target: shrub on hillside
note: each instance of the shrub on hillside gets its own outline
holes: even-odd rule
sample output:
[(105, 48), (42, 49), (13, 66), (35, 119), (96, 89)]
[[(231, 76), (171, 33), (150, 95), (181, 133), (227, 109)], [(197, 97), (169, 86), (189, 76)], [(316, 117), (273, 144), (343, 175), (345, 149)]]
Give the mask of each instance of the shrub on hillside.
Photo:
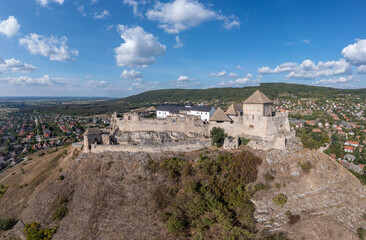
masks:
[(281, 193), (281, 194), (276, 195), (273, 199), (274, 203), (279, 206), (283, 206), (287, 201), (287, 197), (286, 195)]
[(30, 223), (25, 224), (24, 233), (25, 231), (26, 239), (29, 240), (50, 240), (53, 236), (57, 229), (58, 228), (48, 229), (50, 228), (41, 229), (40, 224), (35, 222), (31, 222), (33, 223), (28, 224)]
[(0, 219), (0, 230), (6, 230), (10, 229), (16, 224), (16, 220), (14, 219)]
[(184, 222), (176, 217), (174, 216), (172, 216), (167, 220), (166, 225), (167, 229), (172, 233), (174, 234), (178, 234), (179, 233), (185, 229)]
[(2, 197), (5, 193), (9, 186), (1, 184), (0, 187), (0, 197)]
[(312, 167), (311, 163), (308, 161), (304, 162), (300, 162), (298, 163), (301, 168), (303, 172), (308, 173), (309, 173)]
[(56, 210), (52, 216), (52, 219), (55, 220), (59, 221), (64, 217), (67, 215), (68, 211), (67, 206), (68, 202), (68, 198), (65, 196), (61, 196), (58, 200), (58, 206)]

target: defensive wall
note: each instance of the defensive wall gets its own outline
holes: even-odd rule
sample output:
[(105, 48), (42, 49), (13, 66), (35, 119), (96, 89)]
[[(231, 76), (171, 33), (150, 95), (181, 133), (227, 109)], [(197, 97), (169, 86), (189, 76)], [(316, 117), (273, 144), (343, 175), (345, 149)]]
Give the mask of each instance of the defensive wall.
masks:
[(208, 124), (204, 124), (204, 123), (200, 118), (196, 116), (174, 117), (168, 117), (165, 119), (156, 119), (140, 118), (137, 113), (125, 113), (123, 118), (120, 118), (115, 115), (112, 118), (112, 128), (117, 128), (123, 132), (147, 132), (151, 131), (158, 132), (180, 132), (188, 134), (190, 133), (196, 134), (208, 137), (209, 133), (208, 128)]
[(165, 152), (169, 151), (174, 152), (186, 152), (198, 150), (206, 147), (210, 146), (211, 142), (209, 139), (205, 141), (194, 141), (179, 143), (166, 143), (163, 145), (134, 145), (130, 144), (116, 145), (106, 145), (92, 144), (88, 152), (95, 153), (101, 153), (107, 151), (113, 151), (136, 152), (146, 152), (150, 153), (159, 152)]

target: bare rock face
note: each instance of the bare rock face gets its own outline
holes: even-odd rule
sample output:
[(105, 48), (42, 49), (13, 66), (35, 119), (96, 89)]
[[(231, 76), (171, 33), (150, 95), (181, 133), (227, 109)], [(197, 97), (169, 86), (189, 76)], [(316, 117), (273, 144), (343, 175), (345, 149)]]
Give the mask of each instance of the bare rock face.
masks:
[[(253, 201), (256, 206), (255, 217), (258, 223), (258, 228), (273, 231), (281, 231), (288, 232), (291, 239), (358, 239), (356, 231), (360, 227), (366, 228), (366, 221), (361, 217), (366, 211), (366, 188), (347, 170), (326, 155), (316, 150), (307, 150), (294, 147), (283, 150), (271, 150), (260, 155), (265, 159), (260, 167), (258, 181), (266, 184), (271, 189), (259, 191), (254, 195)], [(280, 193), (287, 197), (286, 203), (281, 206), (275, 204), (274, 198)], [(300, 220), (292, 224), (289, 223), (289, 212), (293, 215), (300, 215)]]

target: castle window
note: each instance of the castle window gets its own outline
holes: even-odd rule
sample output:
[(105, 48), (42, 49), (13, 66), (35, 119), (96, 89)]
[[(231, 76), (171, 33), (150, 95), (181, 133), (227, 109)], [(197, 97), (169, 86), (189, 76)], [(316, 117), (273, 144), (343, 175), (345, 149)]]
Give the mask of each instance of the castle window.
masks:
[(131, 120), (131, 116), (128, 116), (128, 120)]
[(249, 128), (254, 128), (254, 126), (253, 125), (249, 125)]

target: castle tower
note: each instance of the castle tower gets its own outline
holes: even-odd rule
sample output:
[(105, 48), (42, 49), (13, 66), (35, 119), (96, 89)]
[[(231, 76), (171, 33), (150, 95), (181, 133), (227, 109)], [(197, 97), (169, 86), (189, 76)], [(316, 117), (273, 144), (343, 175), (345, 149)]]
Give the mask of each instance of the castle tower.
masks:
[(272, 107), (273, 101), (271, 100), (261, 92), (262, 91), (257, 90), (246, 100), (243, 103), (243, 114), (246, 115), (251, 115), (264, 116), (268, 117), (272, 116)]

